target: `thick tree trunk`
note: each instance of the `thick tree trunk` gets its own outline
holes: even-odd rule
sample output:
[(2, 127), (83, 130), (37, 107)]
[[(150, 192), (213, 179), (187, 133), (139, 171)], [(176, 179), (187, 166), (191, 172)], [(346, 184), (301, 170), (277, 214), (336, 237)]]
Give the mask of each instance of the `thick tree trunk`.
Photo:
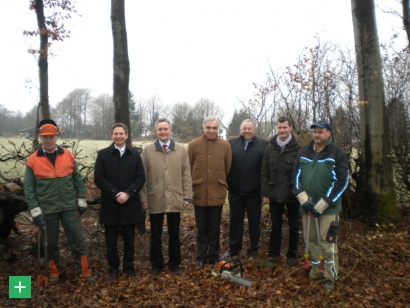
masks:
[(390, 159), (390, 149), (387, 119), (385, 107), (384, 86), (380, 52), (373, 0), (351, 0), (358, 73), (359, 89), (359, 100), (361, 131), (361, 149), (360, 172), (358, 187), (360, 213), (371, 222), (383, 223), (388, 222), (394, 222), (398, 220), (398, 213), (396, 203), (393, 179), (392, 167)]
[(50, 117), (49, 97), (48, 92), (48, 50), (49, 46), (48, 41), (48, 34), (46, 28), (44, 12), (44, 5), (43, 0), (35, 0), (35, 8), (40, 38), (40, 44), (38, 60), (39, 72), (39, 77), (40, 99), (39, 104), (41, 107), (41, 111), (42, 119), (49, 119)]
[(410, 0), (402, 0), (403, 16), (403, 21), (404, 29), (405, 29), (408, 40), (408, 46), (410, 46)]
[(115, 122), (121, 122), (127, 125), (129, 129), (129, 137), (126, 143), (131, 144), (131, 132), (129, 108), (129, 81), (130, 67), (128, 54), (127, 39), (125, 16), (125, 7), (124, 0), (112, 0), (111, 5), (111, 17), (113, 41), (113, 52), (114, 56), (113, 63), (113, 97), (115, 109)]

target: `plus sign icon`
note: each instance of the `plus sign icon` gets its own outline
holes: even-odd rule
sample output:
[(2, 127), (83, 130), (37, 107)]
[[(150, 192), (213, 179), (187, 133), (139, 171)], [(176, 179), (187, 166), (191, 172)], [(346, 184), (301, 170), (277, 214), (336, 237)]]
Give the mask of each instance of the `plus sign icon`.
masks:
[(31, 276), (9, 276), (9, 298), (31, 298)]

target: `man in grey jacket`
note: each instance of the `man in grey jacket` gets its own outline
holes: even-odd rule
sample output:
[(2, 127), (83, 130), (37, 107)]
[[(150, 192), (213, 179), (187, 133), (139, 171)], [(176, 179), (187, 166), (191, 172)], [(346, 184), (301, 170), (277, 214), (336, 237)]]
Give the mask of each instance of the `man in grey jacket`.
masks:
[(162, 235), (164, 215), (166, 214), (167, 220), (169, 239), (169, 258), (168, 265), (169, 269), (177, 274), (181, 274), (182, 270), (180, 266), (181, 262), (181, 245), (179, 236), (180, 220), (180, 213), (185, 207), (191, 203), (193, 194), (189, 159), (186, 148), (180, 144), (176, 144), (171, 138), (171, 122), (165, 118), (159, 118), (155, 125), (158, 139), (154, 143), (149, 145), (143, 150), (142, 157), (146, 178), (145, 184), (140, 193), (140, 197), (144, 208), (148, 211), (150, 220), (151, 238), (150, 256), (152, 267), (152, 274), (156, 275), (161, 271), (164, 266), (164, 259), (162, 251)]

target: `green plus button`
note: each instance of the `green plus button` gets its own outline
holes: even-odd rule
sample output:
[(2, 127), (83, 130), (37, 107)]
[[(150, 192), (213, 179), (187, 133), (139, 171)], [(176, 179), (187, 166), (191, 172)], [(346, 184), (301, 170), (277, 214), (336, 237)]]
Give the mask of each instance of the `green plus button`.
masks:
[(9, 298), (31, 298), (31, 276), (9, 276)]

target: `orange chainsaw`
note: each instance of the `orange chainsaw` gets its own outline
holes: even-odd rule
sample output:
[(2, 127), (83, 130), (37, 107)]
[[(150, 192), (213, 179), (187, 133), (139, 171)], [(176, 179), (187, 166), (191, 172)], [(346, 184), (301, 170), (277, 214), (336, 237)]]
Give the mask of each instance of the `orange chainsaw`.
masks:
[(251, 287), (255, 285), (255, 282), (245, 279), (242, 277), (243, 273), (243, 269), (242, 264), (239, 259), (231, 259), (233, 260), (225, 261), (220, 261), (217, 266), (216, 271), (214, 268), (211, 273), (214, 276), (219, 276), (236, 282), (246, 286)]

